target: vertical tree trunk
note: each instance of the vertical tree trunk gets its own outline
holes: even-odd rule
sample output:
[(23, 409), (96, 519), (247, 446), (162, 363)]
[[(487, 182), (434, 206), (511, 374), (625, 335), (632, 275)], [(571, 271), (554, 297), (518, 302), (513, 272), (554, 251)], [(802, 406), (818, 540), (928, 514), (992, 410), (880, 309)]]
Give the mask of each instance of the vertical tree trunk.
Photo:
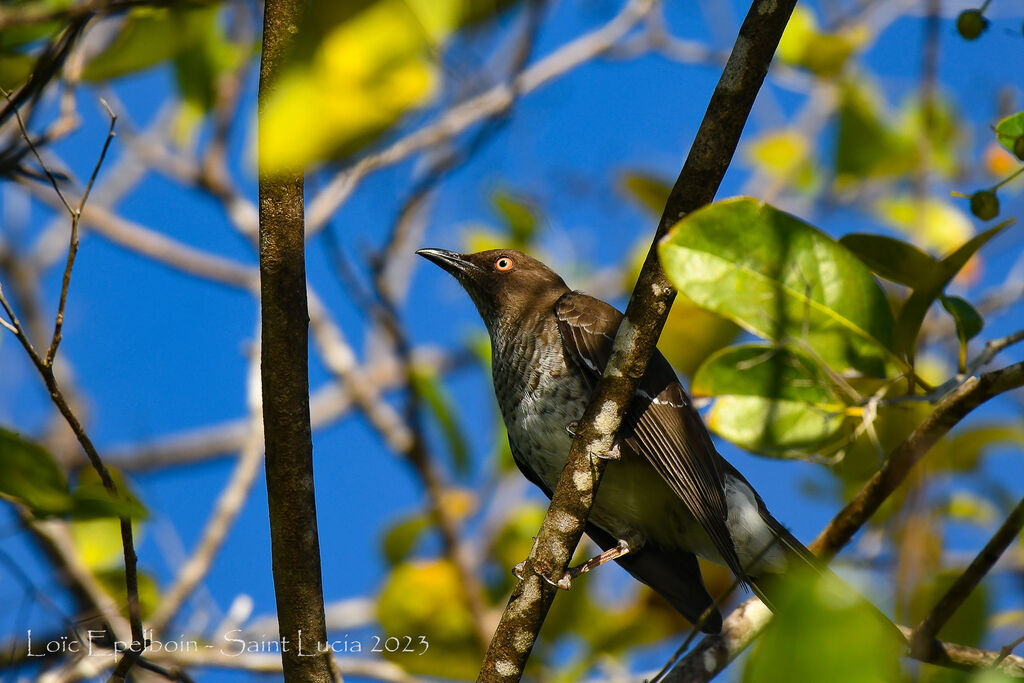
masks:
[[(285, 681), (332, 681), (331, 653), (318, 650), (317, 645), (326, 642), (326, 633), (315, 501), (308, 389), (308, 319), (304, 255), (304, 217), (303, 176), (301, 171), (269, 174), (260, 161), (259, 172), (259, 241), (262, 329), (261, 368), (266, 455), (266, 474), (275, 590)], [(291, 41), (297, 33), (303, 4), (302, 0), (266, 0), (258, 101), (261, 118)]]

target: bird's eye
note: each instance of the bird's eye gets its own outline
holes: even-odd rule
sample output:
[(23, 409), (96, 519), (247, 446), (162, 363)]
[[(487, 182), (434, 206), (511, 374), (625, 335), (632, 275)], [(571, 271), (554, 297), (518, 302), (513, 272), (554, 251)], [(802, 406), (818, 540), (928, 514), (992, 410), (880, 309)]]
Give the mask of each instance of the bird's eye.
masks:
[(514, 266), (514, 262), (511, 258), (507, 257), (499, 257), (494, 264), (495, 269), (500, 272), (510, 271)]

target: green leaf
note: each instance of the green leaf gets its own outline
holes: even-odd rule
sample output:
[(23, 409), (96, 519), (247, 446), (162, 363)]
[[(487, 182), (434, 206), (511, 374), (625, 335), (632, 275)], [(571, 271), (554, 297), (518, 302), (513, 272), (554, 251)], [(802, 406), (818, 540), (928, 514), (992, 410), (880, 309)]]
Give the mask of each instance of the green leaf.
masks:
[(933, 277), (912, 293), (902, 305), (895, 323), (895, 349), (908, 361), (912, 360), (915, 354), (918, 333), (930, 306), (942, 293), (948, 284), (982, 246), (1010, 225), (1014, 221), (1008, 220), (974, 237), (959, 248), (941, 260), (940, 267)]
[[(956, 610), (937, 635), (939, 639), (977, 647), (985, 633), (988, 610), (988, 596), (985, 581), (972, 590), (962, 605)], [(920, 623), (957, 578), (961, 574), (961, 570), (941, 570), (914, 585), (909, 602), (909, 611), (907, 618), (910, 623)]]
[[(118, 568), (113, 568), (97, 572), (96, 577), (105, 590), (120, 604), (123, 616), (128, 617), (128, 610), (126, 596), (126, 578), (124, 569)], [(158, 585), (155, 579), (146, 572), (138, 571), (137, 575), (139, 600), (141, 615), (144, 619), (152, 615), (160, 603), (160, 595)]]
[(34, 516), (41, 517), (63, 514), (72, 508), (72, 500), (65, 475), (50, 453), (39, 445), (24, 439), (14, 432), (0, 428), (0, 495), (18, 502), (28, 507)]
[(193, 49), (211, 19), (211, 13), (215, 18), (216, 8), (151, 8), (145, 7), (134, 10), (126, 17), (116, 38), (101, 52), (87, 62), (82, 72), (82, 78), (87, 81), (103, 81), (150, 68)]
[(521, 248), (529, 243), (536, 229), (539, 211), (533, 203), (520, 196), (514, 195), (507, 191), (502, 190), (494, 192), (491, 198), (492, 205), (499, 214), (512, 239), (512, 247)]
[(756, 454), (784, 458), (801, 457), (827, 450), (826, 446), (837, 438), (845, 420), (843, 413), (820, 408), (806, 403), (781, 399), (774, 400), (756, 396), (731, 395), (719, 397), (707, 417), (708, 427), (724, 438), (741, 447)]
[(407, 559), (409, 555), (413, 553), (423, 533), (431, 527), (429, 516), (420, 513), (403, 517), (391, 524), (385, 533), (382, 542), (382, 549), (386, 560), (391, 567)]
[(1011, 447), (1024, 448), (1024, 426), (1011, 423), (993, 423), (958, 432), (949, 439), (945, 460), (948, 468), (959, 471), (968, 471), (974, 469), (988, 452), (999, 447)]
[(683, 218), (659, 246), (660, 259), (674, 285), (697, 304), (726, 317), (756, 335), (773, 341), (806, 343), (831, 366), (842, 372), (851, 368), (867, 374), (883, 376), (892, 341), (892, 316), (885, 294), (861, 261), (830, 237), (798, 219), (752, 198), (739, 198), (714, 203)]
[(1012, 153), (1016, 154), (1015, 142), (1024, 135), (1024, 110), (1006, 117), (1000, 121), (996, 126), (996, 135), (999, 142), (1002, 145)]
[(916, 143), (902, 134), (882, 115), (883, 107), (879, 97), (863, 84), (848, 84), (843, 88), (839, 107), (837, 145), (835, 156), (836, 174), (840, 182), (856, 179), (897, 176), (913, 169), (916, 159)]
[(664, 179), (655, 175), (637, 171), (628, 171), (619, 175), (619, 186), (627, 195), (632, 198), (642, 207), (646, 209), (656, 216), (660, 216), (664, 210), (671, 190), (671, 184)]
[(148, 511), (132, 492), (130, 487), (118, 470), (108, 467), (109, 472), (117, 490), (116, 494), (112, 494), (105, 488), (94, 468), (85, 468), (79, 474), (77, 486), (72, 495), (74, 503), (70, 514), (75, 519), (90, 519), (108, 517), (123, 517), (131, 519), (144, 519), (148, 517)]
[(980, 333), (984, 324), (983, 319), (976, 309), (968, 302), (960, 297), (942, 295), (940, 299), (942, 305), (953, 317), (961, 344), (965, 344)]
[(752, 452), (779, 457), (796, 457), (810, 455), (834, 440), (844, 422), (843, 407), (831, 390), (828, 378), (809, 357), (798, 351), (762, 343), (754, 343), (726, 348), (710, 356), (695, 374), (691, 389), (694, 396), (710, 396), (716, 399), (707, 423), (719, 435)]
[[(398, 637), (404, 645), (406, 636), (413, 636), (414, 654), (399, 652), (391, 653), (385, 651), (384, 656), (398, 662), (407, 673), (446, 677), (453, 679), (473, 679), (479, 671), (479, 654), (472, 617), (465, 605), (462, 586), (456, 568), (447, 560), (405, 562), (396, 567), (388, 576), (377, 603), (378, 620), (386, 635)], [(424, 653), (418, 637), (422, 635), (429, 646)]]
[(831, 683), (863, 683), (900, 680), (901, 639), (889, 629), (865, 601), (852, 595), (853, 591), (833, 575), (807, 576), (807, 572), (792, 572), (782, 579), (775, 602), (775, 616), (752, 650), (743, 672), (742, 683), (792, 683), (796, 681), (827, 681)]
[[(0, 31), (0, 50), (21, 46), (41, 39), (48, 38), (64, 25), (59, 21), (50, 21), (48, 22), (31, 22), (21, 25), (15, 24), (7, 27)], [(69, 7), (73, 0), (44, 0), (36, 2), (20, 2), (16, 2), (2, 4), (16, 4), (27, 10), (37, 10), (44, 13), (58, 11)]]
[(29, 55), (11, 51), (0, 50), (0, 87), (7, 91), (12, 91), (26, 81), (28, 77), (32, 72), (35, 66), (36, 59)]
[(440, 427), (452, 457), (453, 464), (458, 472), (463, 473), (467, 470), (469, 463), (469, 450), (456, 416), (457, 412), (454, 402), (445, 389), (438, 374), (431, 368), (420, 366), (413, 366), (411, 376), (414, 391), (426, 402), (427, 407)]
[(839, 242), (852, 252), (874, 272), (885, 279), (917, 289), (924, 286), (935, 277), (940, 264), (938, 260), (914, 246), (904, 241), (882, 235), (859, 233), (844, 235)]
[(711, 355), (698, 369), (691, 385), (691, 391), (694, 396), (716, 397), (726, 395), (755, 396), (814, 404), (829, 404), (834, 408), (837, 400), (830, 389), (830, 383), (825, 373), (821, 372), (811, 358), (798, 351), (765, 343), (752, 343), (725, 348)]

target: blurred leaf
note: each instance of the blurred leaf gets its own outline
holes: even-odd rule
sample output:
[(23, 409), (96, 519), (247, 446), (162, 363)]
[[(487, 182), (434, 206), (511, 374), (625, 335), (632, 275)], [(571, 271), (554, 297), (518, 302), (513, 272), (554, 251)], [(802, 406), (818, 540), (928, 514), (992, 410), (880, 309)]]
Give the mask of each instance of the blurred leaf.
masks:
[(411, 379), (414, 389), (423, 400), (441, 429), (451, 455), (453, 464), (457, 472), (465, 474), (469, 465), (468, 447), (456, 416), (458, 412), (452, 399), (445, 389), (439, 376), (434, 369), (419, 365), (412, 365)]
[(97, 473), (91, 468), (83, 468), (78, 477), (77, 485), (72, 495), (74, 502), (71, 516), (77, 519), (88, 519), (104, 517), (126, 517), (134, 519), (143, 519), (148, 517), (148, 511), (132, 492), (131, 488), (117, 469), (107, 467), (117, 489), (116, 495), (110, 493), (103, 485)]
[(546, 511), (546, 507), (533, 503), (522, 503), (511, 509), (505, 516), (503, 525), (494, 538), (489, 551), (498, 567), (501, 581), (500, 592), (503, 594), (511, 589), (514, 578), (511, 571), (513, 567), (528, 556)]
[(949, 283), (979, 249), (1013, 222), (1011, 219), (977, 235), (941, 260), (941, 267), (929, 281), (912, 293), (902, 305), (896, 320), (894, 335), (896, 350), (908, 360), (914, 358), (918, 333), (930, 306), (941, 294)]
[(960, 345), (960, 366), (962, 370), (965, 366), (967, 343), (982, 330), (984, 322), (981, 316), (969, 302), (959, 297), (941, 295), (940, 300), (942, 305), (950, 314), (954, 320)]
[(934, 197), (928, 197), (923, 200), (909, 195), (883, 198), (874, 205), (875, 214), (888, 225), (905, 234), (916, 244), (935, 253), (944, 254), (956, 248), (971, 238), (975, 233), (971, 218), (964, 212), (948, 201)]
[(995, 423), (974, 427), (958, 432), (945, 441), (948, 445), (947, 468), (959, 471), (968, 471), (977, 467), (982, 457), (989, 450), (1000, 447), (1024, 447), (1024, 425), (1009, 423)]
[(844, 236), (838, 241), (852, 252), (874, 272), (885, 279), (914, 288), (925, 286), (940, 267), (938, 260), (903, 241), (877, 234), (853, 233)]
[(802, 6), (797, 6), (793, 12), (777, 49), (779, 58), (794, 65), (802, 67), (821, 77), (832, 77), (840, 73), (851, 55), (867, 41), (868, 35), (866, 28), (859, 26), (853, 26), (840, 32), (830, 33), (820, 32), (815, 14)]
[[(111, 569), (96, 572), (96, 577), (105, 590), (121, 605), (122, 615), (128, 617), (128, 611), (126, 595), (126, 578), (124, 569)], [(139, 601), (141, 614), (144, 620), (152, 615), (160, 603), (160, 595), (157, 583), (151, 575), (143, 571), (137, 571)]]
[(299, 169), (330, 157), (351, 155), (397, 123), (408, 110), (426, 104), (438, 89), (441, 76), (436, 64), (438, 51), (451, 34), (463, 26), (489, 18), (511, 3), (504, 0), (469, 4), (460, 0), (380, 0), (356, 3), (317, 3), (307, 22), (301, 52), (281, 78), (260, 119), (258, 151), (263, 163), (270, 169)]
[(878, 96), (862, 84), (849, 83), (843, 86), (838, 113), (838, 132), (835, 159), (837, 180), (841, 184), (853, 180), (871, 177), (888, 177), (901, 175), (914, 169), (916, 158), (916, 145), (893, 127), (883, 116), (883, 106)]
[(996, 132), (997, 140), (1009, 151), (1015, 154), (1019, 148), (1016, 145), (1018, 140), (1024, 137), (1024, 110), (1003, 118), (996, 126)]
[(506, 247), (522, 249), (529, 244), (535, 232), (540, 212), (536, 206), (524, 198), (514, 195), (507, 191), (502, 190), (494, 193), (491, 198), (492, 205), (502, 218), (502, 222), (511, 237), (511, 243), (506, 242)]
[(753, 199), (741, 198), (717, 202), (683, 218), (659, 247), (660, 258), (673, 284), (698, 304), (727, 317), (753, 333), (770, 340), (806, 342), (830, 365), (840, 371), (852, 368), (871, 375), (884, 376), (887, 349), (891, 347), (892, 317), (885, 294), (864, 265), (836, 241), (795, 217)]
[(211, 21), (216, 21), (218, 7), (168, 8), (141, 7), (133, 10), (126, 16), (116, 37), (106, 48), (87, 62), (83, 68), (82, 79), (95, 82), (107, 80), (150, 68), (193, 49)]
[[(95, 518), (97, 519), (75, 520), (69, 524), (72, 541), (78, 556), (85, 566), (95, 571), (115, 568), (123, 566), (123, 548), (119, 520), (111, 518)], [(135, 543), (138, 548), (140, 541), (136, 536)]]
[(382, 544), (383, 553), (389, 566), (393, 566), (405, 560), (414, 552), (417, 545), (424, 532), (431, 528), (432, 524), (428, 515), (424, 513), (418, 513), (411, 515), (405, 516), (390, 524), (384, 533)]
[(801, 131), (793, 129), (777, 129), (765, 133), (753, 139), (746, 147), (746, 156), (751, 164), (759, 171), (771, 177), (780, 179), (793, 184), (798, 189), (805, 191), (812, 191), (819, 183), (819, 174), (815, 168), (811, 155), (812, 149), (809, 139)]
[(953, 521), (970, 523), (982, 527), (988, 527), (999, 519), (999, 509), (989, 500), (969, 491), (962, 490), (951, 493), (945, 505), (945, 514)]
[[(673, 304), (658, 342), (658, 347), (675, 369), (691, 377), (710, 354), (728, 345), (740, 332), (740, 328), (730, 320), (699, 306), (683, 293), (678, 293)], [(623, 289), (628, 292), (634, 288), (650, 245), (648, 239), (641, 239), (628, 257), (623, 280)]]
[(627, 171), (619, 174), (619, 186), (626, 195), (634, 200), (642, 207), (656, 216), (660, 216), (664, 210), (671, 190), (671, 183), (660, 177), (639, 171)]
[[(411, 635), (416, 656), (401, 652), (383, 653), (386, 657), (400, 664), (405, 671), (412, 674), (437, 676), (460, 679), (474, 679), (479, 669), (479, 653), (476, 647), (472, 617), (464, 605), (462, 587), (456, 570), (447, 560), (402, 563), (390, 573), (381, 592), (377, 606), (378, 619), (386, 635), (399, 638), (405, 644), (404, 638)], [(420, 656), (422, 647), (417, 639), (421, 634), (429, 645), (427, 651)]]
[(181, 145), (192, 135), (196, 126), (215, 103), (220, 82), (224, 75), (236, 69), (248, 55), (249, 47), (229, 40), (219, 18), (219, 7), (215, 5), (204, 9), (206, 15), (198, 17), (194, 30), (194, 43), (190, 49), (180, 51), (174, 58), (175, 76), (183, 102), (183, 109), (177, 121), (175, 137)]
[(40, 517), (63, 514), (71, 509), (73, 503), (64, 473), (46, 449), (21, 437), (17, 433), (0, 428), (0, 495), (18, 502), (28, 507), (34, 516)]
[(0, 49), (0, 87), (6, 91), (12, 91), (25, 82), (35, 67), (36, 59), (30, 55)]
[(957, 146), (966, 124), (961, 120), (951, 102), (941, 97), (932, 98), (927, 104), (917, 96), (911, 96), (902, 104), (897, 129), (903, 137), (916, 143), (912, 152), (916, 166), (922, 162), (922, 152), (927, 146), (927, 160), (929, 173), (940, 177), (951, 178), (960, 173), (959, 156)]
[[(16, 24), (5, 28), (0, 32), (0, 52), (7, 49), (24, 45), (41, 39), (48, 38), (62, 27), (63, 23), (59, 21), (52, 21), (48, 22), (31, 22), (21, 25)], [(26, 10), (37, 10), (41, 12), (55, 12), (70, 7), (73, 0), (38, 0), (34, 2), (21, 2), (8, 0), (7, 4), (17, 5)]]
[[(985, 631), (988, 608), (988, 593), (986, 583), (982, 582), (973, 589), (964, 602), (953, 614), (936, 636), (941, 640), (945, 640), (969, 646), (978, 646)], [(941, 570), (913, 586), (909, 604), (908, 622), (916, 624), (921, 622), (960, 574), (960, 570)]]
[(899, 658), (902, 650), (899, 640), (863, 600), (851, 595), (853, 591), (828, 573), (813, 578), (797, 571), (781, 584), (774, 617), (755, 645), (743, 671), (743, 683), (792, 683), (796, 681), (827, 681), (831, 683), (871, 683), (900, 680)]

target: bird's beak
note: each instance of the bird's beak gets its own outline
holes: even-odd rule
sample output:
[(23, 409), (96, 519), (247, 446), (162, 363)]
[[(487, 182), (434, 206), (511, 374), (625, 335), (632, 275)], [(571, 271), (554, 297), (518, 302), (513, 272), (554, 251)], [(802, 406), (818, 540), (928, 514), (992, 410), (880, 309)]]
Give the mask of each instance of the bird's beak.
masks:
[(469, 275), (480, 270), (479, 266), (467, 260), (457, 253), (443, 249), (431, 248), (424, 248), (414, 252), (434, 263), (452, 275), (457, 277), (461, 274)]

